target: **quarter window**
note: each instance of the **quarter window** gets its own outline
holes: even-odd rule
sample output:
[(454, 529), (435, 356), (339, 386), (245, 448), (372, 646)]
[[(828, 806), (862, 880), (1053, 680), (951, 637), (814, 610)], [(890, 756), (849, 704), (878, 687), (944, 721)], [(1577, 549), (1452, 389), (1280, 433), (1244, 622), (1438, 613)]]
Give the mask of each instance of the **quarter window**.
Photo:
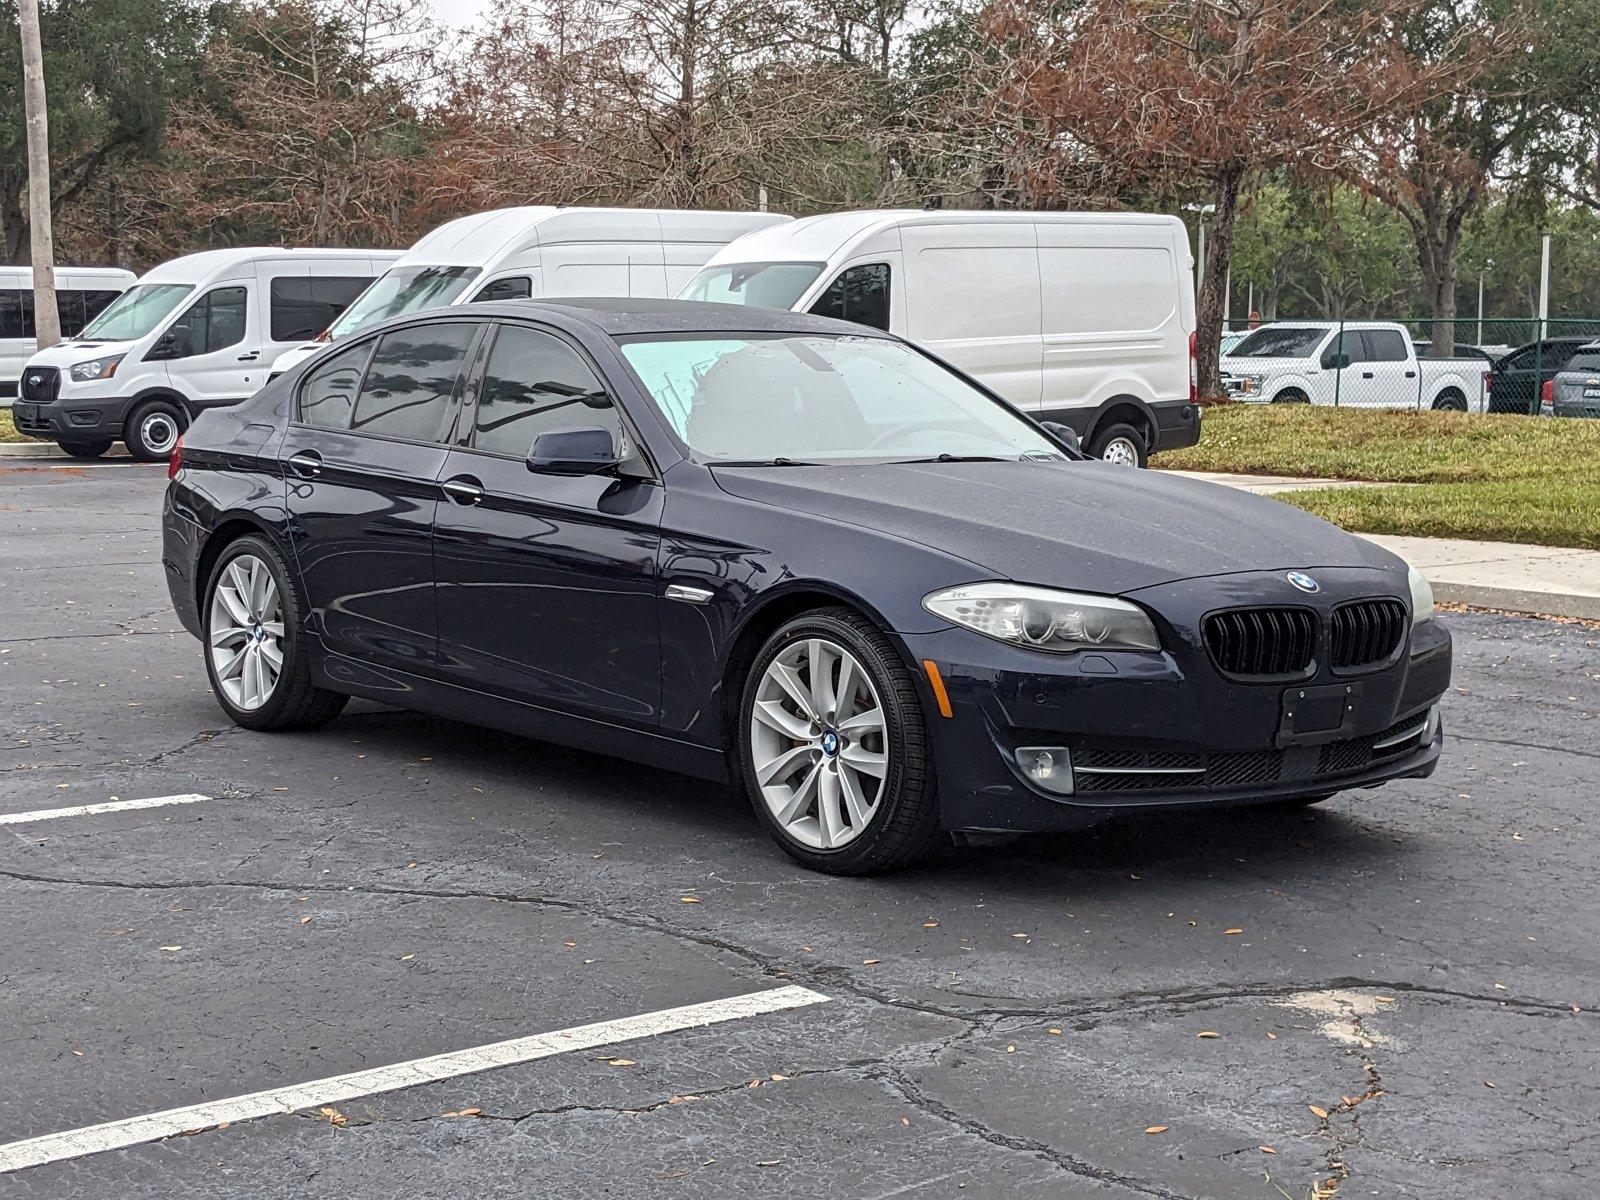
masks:
[(340, 351), (310, 373), (302, 385), (299, 394), (299, 413), (301, 422), (324, 428), (344, 430), (349, 427), (355, 399), (367, 360), (372, 348), (371, 341)]
[(466, 353), (479, 327), (464, 321), (413, 326), (384, 335), (377, 344), (358, 395), (350, 427), (352, 431), (415, 441), (434, 441), (442, 436), (450, 402), (459, 383)]
[(186, 325), (190, 331), (190, 351), (188, 356), (205, 354), (226, 348), (242, 341), (245, 333), (247, 299), (245, 287), (214, 288), (195, 302), (173, 325)]
[(271, 341), (276, 342), (294, 342), (307, 340), (326, 330), (344, 310), (372, 281), (370, 277), (303, 276), (274, 278), (270, 285), (269, 317)]
[(597, 377), (575, 349), (550, 334), (524, 326), (501, 325), (490, 355), (476, 410), (472, 445), (478, 450), (523, 458), (539, 434), (566, 429), (600, 427), (620, 438), (620, 422), (614, 406)]
[(472, 302), (478, 303), (531, 298), (531, 279), (525, 275), (494, 280), (485, 285), (473, 298)]
[(890, 267), (886, 264), (868, 264), (847, 269), (834, 280), (810, 310), (813, 314), (841, 319), (887, 331), (889, 327)]

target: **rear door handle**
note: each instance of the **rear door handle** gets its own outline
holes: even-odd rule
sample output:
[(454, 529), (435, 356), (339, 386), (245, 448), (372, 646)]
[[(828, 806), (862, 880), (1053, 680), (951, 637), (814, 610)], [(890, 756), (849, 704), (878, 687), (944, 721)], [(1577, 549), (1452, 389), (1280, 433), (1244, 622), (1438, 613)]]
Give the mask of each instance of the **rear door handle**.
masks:
[(294, 473), (304, 478), (311, 478), (320, 474), (322, 460), (321, 455), (314, 451), (302, 451), (291, 456), (287, 461), (290, 468)]
[(1374, 378), (1373, 372), (1363, 372), (1361, 378), (1369, 380)]
[(242, 362), (253, 361), (259, 358), (260, 352), (255, 351), (242, 355), (238, 356), (238, 361)]
[(448, 497), (457, 504), (469, 506), (479, 503), (485, 494), (480, 482), (469, 476), (458, 476), (444, 482), (441, 487)]

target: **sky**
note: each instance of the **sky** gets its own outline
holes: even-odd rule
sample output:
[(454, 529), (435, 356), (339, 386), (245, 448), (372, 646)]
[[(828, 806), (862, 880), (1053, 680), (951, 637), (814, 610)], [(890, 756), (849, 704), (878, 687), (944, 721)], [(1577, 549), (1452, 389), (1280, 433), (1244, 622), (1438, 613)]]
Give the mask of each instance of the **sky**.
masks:
[(464, 28), (474, 23), (480, 15), (490, 7), (490, 0), (426, 0), (426, 6), (440, 24), (454, 28)]

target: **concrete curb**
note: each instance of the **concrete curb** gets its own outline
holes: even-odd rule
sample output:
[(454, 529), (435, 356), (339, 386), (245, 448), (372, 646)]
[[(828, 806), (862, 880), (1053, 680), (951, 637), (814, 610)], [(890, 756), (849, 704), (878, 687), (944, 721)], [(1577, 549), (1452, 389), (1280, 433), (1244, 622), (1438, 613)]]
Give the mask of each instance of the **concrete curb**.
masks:
[(68, 457), (62, 449), (54, 443), (32, 441), (28, 442), (0, 442), (0, 458), (15, 459), (43, 458), (54, 459), (64, 459)]
[(1430, 580), (1437, 601), (1523, 614), (1538, 617), (1561, 617), (1600, 621), (1600, 597), (1577, 594), (1513, 589)]

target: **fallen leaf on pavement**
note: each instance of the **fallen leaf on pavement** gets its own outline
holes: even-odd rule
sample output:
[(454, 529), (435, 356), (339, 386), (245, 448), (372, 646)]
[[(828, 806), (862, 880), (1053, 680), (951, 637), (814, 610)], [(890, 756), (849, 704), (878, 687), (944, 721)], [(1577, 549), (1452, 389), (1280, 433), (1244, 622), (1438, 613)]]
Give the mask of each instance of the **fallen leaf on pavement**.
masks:
[(1276, 1155), (1277, 1151), (1272, 1147), (1265, 1144), (1258, 1146), (1258, 1150), (1266, 1154)]
[(1207, 1031), (1199, 1031), (1196, 1036), (1202, 1039), (1213, 1039), (1220, 1038), (1220, 1033), (1216, 1031)]
[(313, 918), (309, 915), (304, 915), (299, 918), (299, 923), (303, 925), (310, 923)]
[(686, 904), (697, 904), (701, 902), (699, 898), (695, 896), (680, 896), (680, 902)]
[(1155, 1135), (1167, 1132), (1168, 1126), (1164, 1125), (1152, 1125), (1144, 1129), (1144, 1133), (1148, 1135)]
[(1241, 928), (1236, 927), (1227, 929), (1224, 931), (1225, 935), (1239, 935), (1245, 931)]
[(1313, 1104), (1308, 1106), (1309, 1111), (1318, 1118), (1325, 1120), (1329, 1115), (1328, 1110)]
[(862, 959), (862, 965), (867, 966), (876, 965), (882, 961), (877, 958)]

